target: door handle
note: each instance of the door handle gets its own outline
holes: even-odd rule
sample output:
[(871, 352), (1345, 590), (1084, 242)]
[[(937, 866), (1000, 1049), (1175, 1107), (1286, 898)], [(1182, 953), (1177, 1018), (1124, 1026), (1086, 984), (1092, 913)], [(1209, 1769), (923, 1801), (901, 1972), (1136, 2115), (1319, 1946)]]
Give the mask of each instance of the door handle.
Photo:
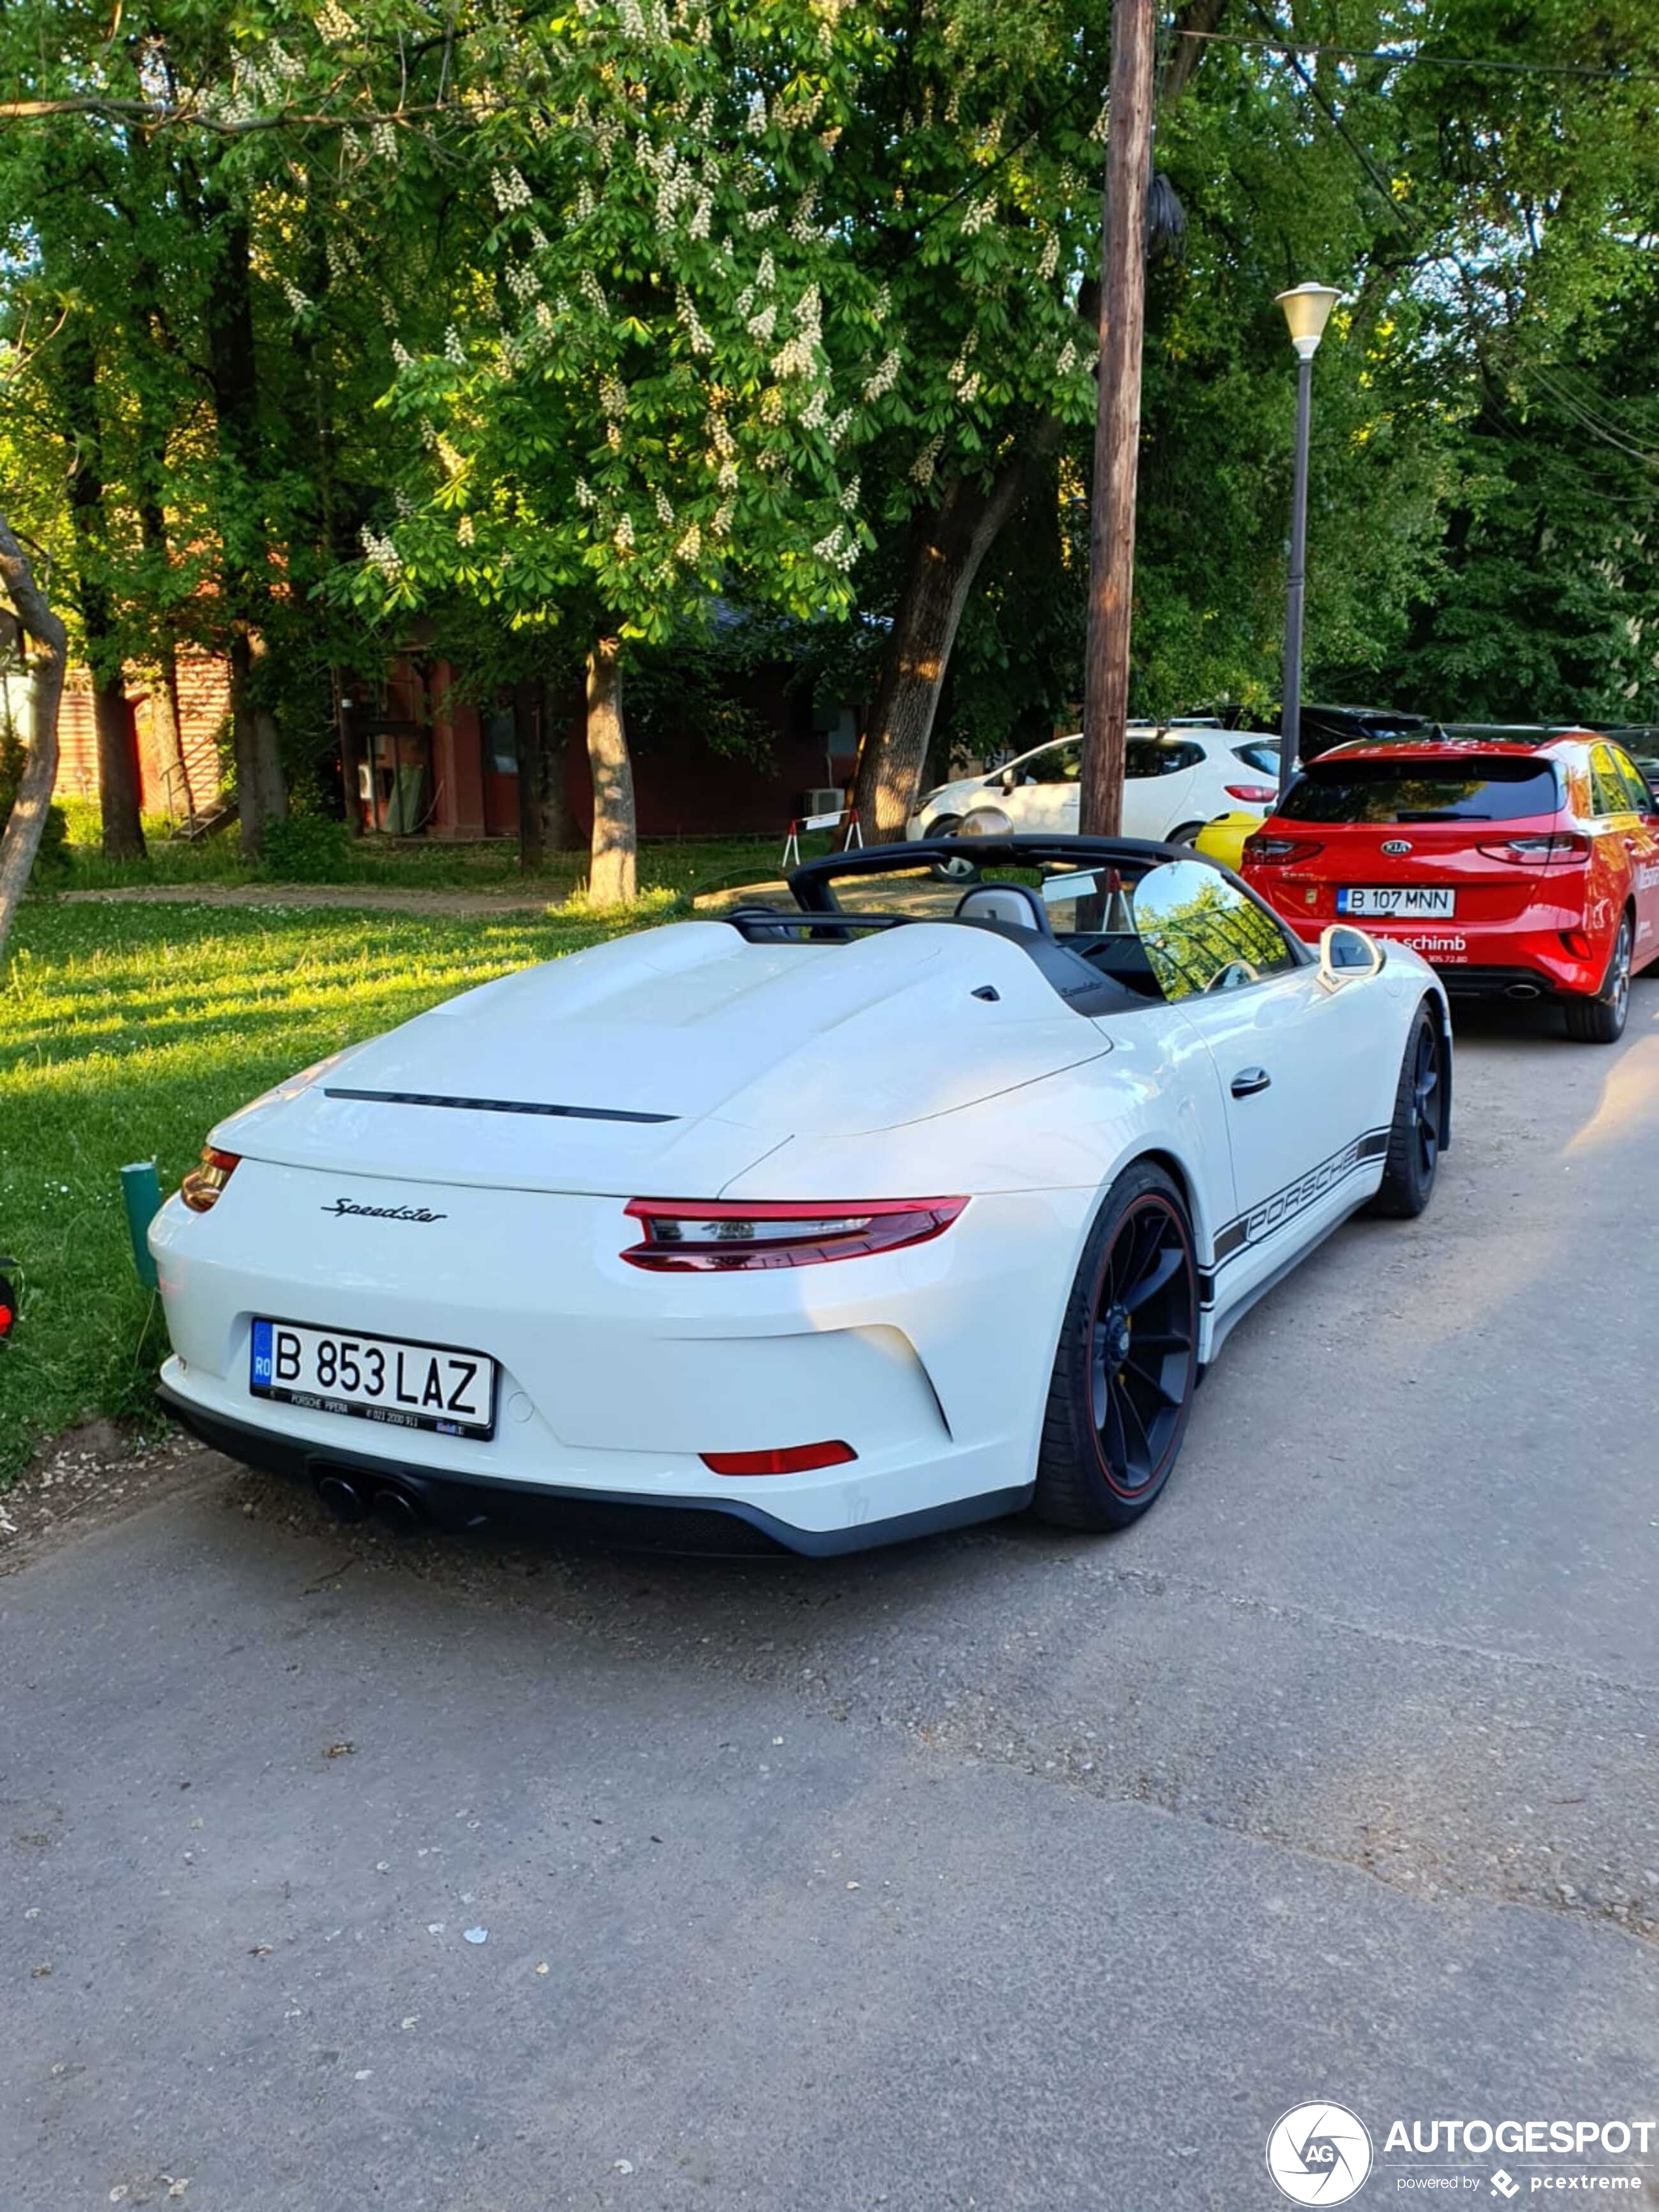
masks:
[(1266, 1070), (1259, 1066), (1242, 1070), (1231, 1079), (1231, 1089), (1232, 1097), (1241, 1098), (1258, 1094), (1270, 1087), (1271, 1078)]

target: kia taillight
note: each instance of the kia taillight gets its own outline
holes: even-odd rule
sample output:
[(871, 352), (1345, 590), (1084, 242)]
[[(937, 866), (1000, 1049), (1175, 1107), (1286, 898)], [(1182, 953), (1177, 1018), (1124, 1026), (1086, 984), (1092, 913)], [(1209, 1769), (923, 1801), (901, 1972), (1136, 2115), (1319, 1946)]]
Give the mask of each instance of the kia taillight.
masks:
[(1322, 844), (1314, 840), (1274, 836), (1258, 832), (1246, 838), (1243, 848), (1243, 860), (1261, 865), (1277, 866), (1293, 865), (1310, 860), (1323, 850)]
[(622, 1251), (621, 1257), (635, 1266), (659, 1272), (730, 1271), (807, 1265), (894, 1250), (927, 1241), (945, 1231), (965, 1209), (966, 1197), (840, 1202), (736, 1202), (635, 1199), (625, 1212), (643, 1226), (642, 1240)]
[(1530, 866), (1587, 864), (1593, 848), (1590, 838), (1576, 831), (1516, 835), (1501, 841), (1480, 842), (1476, 848), (1483, 856), (1515, 865)]
[(1224, 787), (1227, 795), (1237, 801), (1247, 804), (1266, 805), (1273, 804), (1278, 797), (1276, 787), (1260, 784), (1231, 784)]
[(204, 1214), (215, 1206), (239, 1164), (240, 1157), (207, 1146), (203, 1151), (199, 1165), (184, 1176), (179, 1194), (187, 1209)]

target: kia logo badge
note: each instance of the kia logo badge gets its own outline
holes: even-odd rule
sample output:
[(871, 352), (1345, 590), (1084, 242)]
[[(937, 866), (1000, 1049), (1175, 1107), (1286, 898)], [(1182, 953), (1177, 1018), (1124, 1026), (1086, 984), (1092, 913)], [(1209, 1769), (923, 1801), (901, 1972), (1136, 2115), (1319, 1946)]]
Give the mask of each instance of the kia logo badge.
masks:
[(1382, 854), (1392, 857), (1407, 855), (1413, 849), (1410, 841), (1401, 839), (1389, 839), (1382, 842), (1380, 848)]

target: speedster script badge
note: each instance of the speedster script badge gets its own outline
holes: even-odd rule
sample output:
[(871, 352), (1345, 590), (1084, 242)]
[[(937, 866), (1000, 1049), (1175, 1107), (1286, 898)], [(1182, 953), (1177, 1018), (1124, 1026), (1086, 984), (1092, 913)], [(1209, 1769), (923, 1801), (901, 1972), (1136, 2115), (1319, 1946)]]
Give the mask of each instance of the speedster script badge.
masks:
[(430, 1224), (447, 1218), (447, 1214), (423, 1207), (398, 1206), (379, 1206), (360, 1204), (340, 1196), (331, 1205), (323, 1206), (319, 1210), (336, 1216), (354, 1216), (422, 1224)]

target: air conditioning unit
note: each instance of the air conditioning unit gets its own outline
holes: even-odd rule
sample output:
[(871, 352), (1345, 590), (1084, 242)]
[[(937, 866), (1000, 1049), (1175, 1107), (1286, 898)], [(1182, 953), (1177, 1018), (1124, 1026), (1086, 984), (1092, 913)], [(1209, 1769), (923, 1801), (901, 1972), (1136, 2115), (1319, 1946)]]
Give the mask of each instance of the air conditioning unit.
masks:
[(844, 793), (840, 787), (830, 787), (806, 790), (800, 794), (799, 811), (802, 817), (839, 812), (844, 805)]

